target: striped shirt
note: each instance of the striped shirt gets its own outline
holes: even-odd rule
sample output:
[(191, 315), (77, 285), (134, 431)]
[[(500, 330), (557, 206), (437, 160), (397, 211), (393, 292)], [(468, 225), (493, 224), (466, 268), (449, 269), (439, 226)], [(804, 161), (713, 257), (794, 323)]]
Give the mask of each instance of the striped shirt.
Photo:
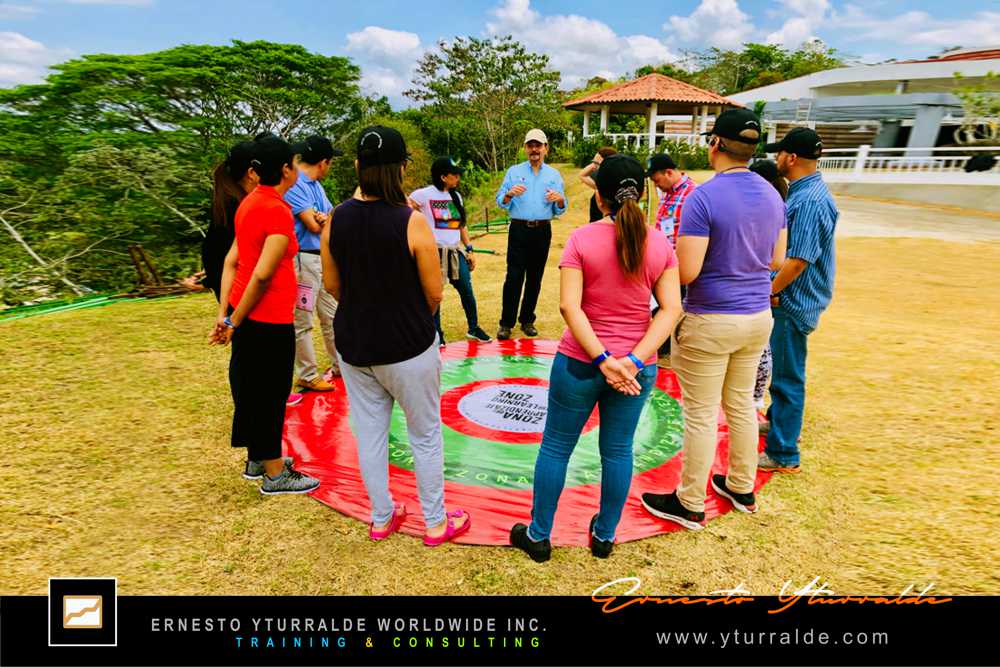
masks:
[(831, 301), (835, 274), (835, 252), (834, 233), (839, 214), (832, 196), (818, 171), (790, 183), (786, 209), (788, 236), (787, 257), (804, 260), (809, 264), (802, 273), (780, 293), (780, 303), (782, 308), (804, 333), (809, 334), (817, 327), (819, 318)]
[(667, 191), (661, 192), (659, 207), (656, 214), (656, 228), (664, 233), (672, 245), (676, 246), (677, 231), (679, 227), (684, 200), (694, 191), (696, 184), (690, 177), (684, 174), (676, 186)]

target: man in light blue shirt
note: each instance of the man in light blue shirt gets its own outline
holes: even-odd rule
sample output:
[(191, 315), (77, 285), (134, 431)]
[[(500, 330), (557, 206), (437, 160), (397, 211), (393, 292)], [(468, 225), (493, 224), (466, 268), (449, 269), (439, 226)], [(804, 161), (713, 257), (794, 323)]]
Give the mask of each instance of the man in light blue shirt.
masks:
[(312, 337), (314, 314), (319, 316), (322, 335), (330, 360), (330, 374), (336, 377), (340, 374), (334, 339), (333, 322), (338, 302), (323, 288), (320, 249), (320, 238), (323, 226), (329, 222), (332, 206), (321, 183), (328, 173), (332, 158), (340, 153), (325, 136), (310, 136), (304, 141), (294, 145), (293, 149), (300, 156), (298, 180), (283, 197), (291, 207), (295, 220), (295, 231), (299, 247), (295, 265), (299, 289), (295, 313), (296, 351), (295, 365), (296, 383), (301, 388), (314, 391), (331, 391), (335, 387), (319, 373)]
[(771, 401), (765, 451), (760, 454), (758, 469), (775, 472), (798, 472), (800, 468), (799, 438), (802, 428), (805, 401), (807, 338), (817, 327), (820, 316), (832, 300), (835, 273), (835, 231), (839, 213), (833, 198), (817, 169), (817, 162), (822, 153), (822, 139), (813, 129), (798, 127), (789, 131), (779, 143), (765, 145), (765, 151), (776, 154), (779, 173), (790, 181), (786, 209), (788, 236), (787, 259), (773, 279), (771, 288), (774, 323), (770, 340), (773, 360), (773, 372), (770, 390)]
[(528, 160), (509, 168), (496, 196), (497, 204), (509, 212), (510, 218), (507, 252), (507, 268), (503, 291), (503, 303), (497, 340), (509, 339), (516, 319), (520, 322), (522, 330), (529, 337), (537, 336), (535, 309), (551, 241), (551, 220), (565, 211), (566, 201), (562, 176), (555, 168), (543, 163), (548, 151), (547, 136), (539, 129), (532, 129), (526, 134), (524, 146)]

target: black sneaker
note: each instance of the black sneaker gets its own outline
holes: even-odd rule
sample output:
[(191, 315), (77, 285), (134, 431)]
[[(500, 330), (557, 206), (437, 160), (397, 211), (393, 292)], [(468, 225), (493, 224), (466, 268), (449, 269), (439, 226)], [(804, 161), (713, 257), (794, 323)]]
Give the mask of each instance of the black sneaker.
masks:
[(496, 338), (499, 340), (506, 340), (510, 339), (512, 331), (510, 327), (503, 326), (501, 325), (498, 330)]
[(614, 545), (614, 540), (608, 541), (599, 539), (594, 532), (598, 514), (595, 514), (590, 521), (588, 537), (591, 551), (593, 556), (600, 558), (609, 558)]
[(520, 326), (525, 335), (529, 337), (534, 337), (538, 336), (538, 331), (534, 324), (530, 323), (524, 323)]
[(754, 493), (744, 494), (735, 493), (727, 488), (726, 483), (726, 476), (721, 474), (712, 475), (711, 482), (712, 488), (721, 496), (729, 500), (733, 505), (736, 510), (746, 513), (757, 513), (757, 508)]
[(477, 326), (473, 329), (467, 332), (466, 337), (471, 340), (476, 340), (480, 342), (487, 343), (492, 341), (492, 339), (482, 328)]
[(682, 506), (675, 492), (668, 494), (658, 494), (646, 493), (641, 496), (642, 504), (648, 512), (659, 518), (671, 521), (691, 530), (700, 530), (704, 528), (703, 522), (705, 517), (704, 512), (693, 512)]
[(531, 540), (528, 536), (528, 526), (519, 522), (513, 526), (510, 532), (510, 543), (526, 553), (536, 562), (540, 563), (549, 560), (551, 553), (551, 545), (548, 539), (538, 542)]
[(444, 337), (443, 333), (439, 332), (439, 347), (444, 348), (446, 345), (446, 341)]
[[(244, 479), (251, 480), (260, 480), (264, 475), (264, 465), (259, 461), (248, 460), (245, 465), (245, 469), (242, 475)], [(292, 457), (285, 456), (287, 457), (282, 457), (285, 468), (291, 468), (294, 462)]]
[(320, 480), (304, 474), (287, 466), (279, 476), (273, 479), (267, 475), (263, 475), (263, 481), (259, 492), (264, 495), (295, 494), (309, 493), (320, 485)]

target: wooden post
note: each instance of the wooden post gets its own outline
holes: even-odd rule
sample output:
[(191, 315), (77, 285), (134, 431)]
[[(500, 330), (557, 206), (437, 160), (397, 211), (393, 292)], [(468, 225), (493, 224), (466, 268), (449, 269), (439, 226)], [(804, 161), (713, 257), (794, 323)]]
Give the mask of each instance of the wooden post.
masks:
[[(707, 131), (708, 113), (708, 105), (703, 105), (701, 108), (699, 123), (699, 134), (702, 134)], [(699, 140), (701, 144), (705, 143), (703, 135)]]
[(654, 150), (656, 145), (656, 133), (658, 110), (658, 102), (654, 101), (651, 104), (649, 111), (648, 127), (649, 139), (649, 149), (651, 153)]

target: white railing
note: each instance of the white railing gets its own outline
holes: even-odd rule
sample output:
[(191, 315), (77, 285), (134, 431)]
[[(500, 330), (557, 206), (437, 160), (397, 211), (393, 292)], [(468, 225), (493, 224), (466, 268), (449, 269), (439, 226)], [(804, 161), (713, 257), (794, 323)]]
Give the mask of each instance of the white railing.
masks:
[[(610, 140), (615, 143), (621, 142), (628, 146), (640, 149), (645, 144), (649, 143), (649, 133), (604, 133)], [(697, 145), (704, 143), (704, 138), (698, 134), (684, 133), (665, 133), (659, 132), (654, 135), (654, 144), (657, 145), (664, 141), (672, 141)], [(600, 132), (592, 132), (583, 136), (587, 138), (594, 136), (600, 136)]]
[(819, 167), (830, 181), (921, 183), (958, 184), (975, 183), (1000, 184), (1000, 159), (989, 171), (966, 173), (964, 168), (968, 160), (977, 155), (1000, 155), (1000, 146), (976, 147), (878, 148), (863, 145), (857, 148), (825, 149), (819, 161)]

